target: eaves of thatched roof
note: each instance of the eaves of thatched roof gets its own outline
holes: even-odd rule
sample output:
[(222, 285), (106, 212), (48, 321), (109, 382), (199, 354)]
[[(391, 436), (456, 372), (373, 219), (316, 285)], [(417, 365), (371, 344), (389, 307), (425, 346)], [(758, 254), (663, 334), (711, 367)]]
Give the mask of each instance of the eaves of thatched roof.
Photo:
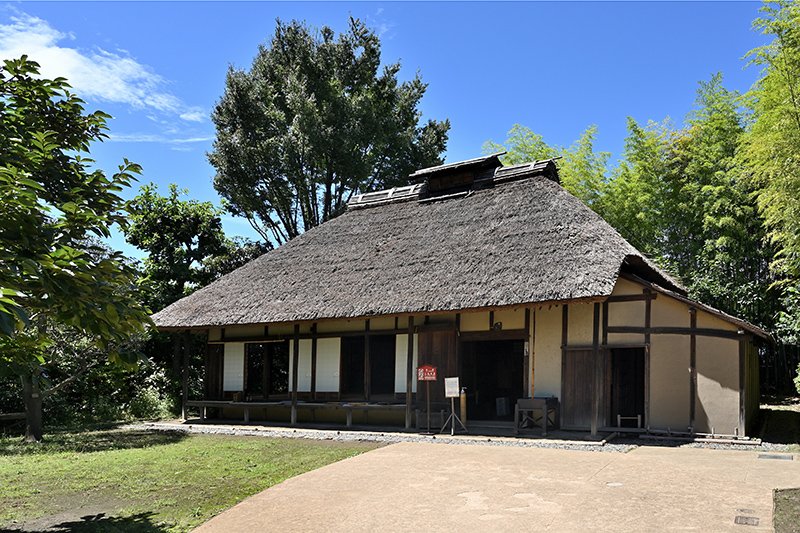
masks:
[(241, 324), (256, 324), (459, 310), (578, 300), (602, 300), (610, 295), (623, 269), (677, 293), (686, 294), (673, 279), (653, 265), (606, 222), (558, 184), (553, 162), (539, 162), (528, 165), (500, 168), (476, 190), (426, 199), (418, 185), (403, 189), (394, 199), (387, 194), (363, 199), (340, 216), (313, 229), (162, 310), (152, 317), (159, 328), (195, 328)]

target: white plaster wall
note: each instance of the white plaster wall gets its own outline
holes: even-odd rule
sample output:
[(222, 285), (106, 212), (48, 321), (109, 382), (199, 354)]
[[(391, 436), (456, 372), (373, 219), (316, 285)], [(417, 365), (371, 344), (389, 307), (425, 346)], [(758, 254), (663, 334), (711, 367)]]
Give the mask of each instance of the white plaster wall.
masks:
[[(512, 309), (499, 309), (494, 312), (494, 319), (495, 323), (502, 322), (502, 326), (503, 330), (524, 329), (525, 325), (525, 312), (524, 308), (516, 308)], [(488, 318), (486, 323), (488, 325)]]
[(354, 319), (352, 320), (330, 320), (318, 322), (317, 327), (318, 332), (334, 333), (339, 332), (346, 332), (365, 331), (365, 320), (361, 319)]
[(318, 392), (338, 392), (340, 379), (340, 363), (341, 339), (337, 337), (333, 338), (320, 338), (317, 342), (317, 365), (316, 388)]
[[(408, 338), (408, 334), (397, 334), (395, 343), (396, 347), (395, 362), (395, 393), (406, 393), (406, 383)], [(416, 376), (417, 358), (418, 344), (417, 337), (416, 333), (413, 337), (414, 346), (413, 347), (413, 363), (414, 373), (412, 381), (412, 392), (416, 392), (416, 387), (417, 383)]]
[(370, 318), (370, 329), (375, 331), (382, 330), (393, 330), (395, 325), (395, 321), (393, 316), (379, 316)]
[(697, 397), (695, 418), (696, 432), (710, 432), (713, 426), (715, 433), (734, 434), (739, 425), (739, 344), (737, 340), (697, 336)]
[(227, 326), (225, 329), (225, 339), (248, 338), (263, 337), (264, 329), (263, 325), (245, 325), (243, 326)]
[[(312, 341), (309, 339), (299, 339), (299, 346), (298, 375), (298, 392), (309, 392), (311, 380), (311, 345)], [(289, 342), (289, 387), (291, 392), (293, 382), (293, 373), (294, 342)]]
[(690, 398), (689, 374), (690, 358), (690, 337), (686, 335), (653, 335), (651, 339), (650, 360), (650, 418), (649, 423), (650, 427), (664, 429), (668, 428), (680, 431), (686, 431), (689, 424)]
[[(568, 305), (568, 339), (567, 346), (573, 346), (582, 345), (587, 346), (592, 344), (593, 340), (593, 323), (594, 303), (572, 303)], [(561, 329), (559, 320), (559, 343)]]
[(561, 346), (562, 312), (561, 306), (538, 308), (532, 311), (535, 318), (535, 337), (533, 345), (534, 353), (534, 384), (533, 395), (538, 396), (546, 396), (551, 395), (561, 398)]
[(460, 323), (460, 330), (465, 332), (470, 331), (487, 331), (489, 328), (489, 312), (476, 311), (478, 312), (465, 312), (461, 314)]
[(236, 392), (244, 390), (244, 343), (227, 343), (224, 345), (223, 368), (223, 391), (228, 391)]

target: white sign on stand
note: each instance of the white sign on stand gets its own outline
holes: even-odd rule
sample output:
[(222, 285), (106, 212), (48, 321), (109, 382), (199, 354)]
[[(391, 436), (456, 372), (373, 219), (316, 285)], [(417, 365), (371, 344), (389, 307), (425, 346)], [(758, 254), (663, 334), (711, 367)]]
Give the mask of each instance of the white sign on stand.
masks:
[(445, 398), (456, 398), (460, 396), (459, 377), (449, 377), (445, 379)]

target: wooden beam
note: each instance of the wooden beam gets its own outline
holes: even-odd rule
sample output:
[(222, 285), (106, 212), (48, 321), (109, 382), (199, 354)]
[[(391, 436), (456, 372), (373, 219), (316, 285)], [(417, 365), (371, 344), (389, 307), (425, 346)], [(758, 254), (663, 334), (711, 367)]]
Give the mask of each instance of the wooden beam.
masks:
[(742, 332), (710, 328), (697, 328), (693, 329), (689, 327), (652, 327), (620, 326), (608, 326), (608, 333), (621, 333), (644, 334), (646, 345), (650, 340), (650, 335), (655, 334), (688, 335), (692, 335), (733, 339), (739, 339), (743, 336)]
[(290, 421), (291, 425), (295, 425), (297, 422), (297, 411), (298, 389), (299, 356), (299, 341), (300, 325), (295, 323), (294, 328), (293, 350), (292, 365), (293, 372), (292, 379), (291, 410), (291, 417)]
[(690, 432), (694, 433), (696, 414), (697, 382), (696, 355), (696, 339), (697, 319), (697, 310), (693, 307), (689, 307), (690, 319), (690, 328), (692, 332), (690, 335), (690, 418), (689, 422)]
[(489, 325), (488, 329), (491, 330), (493, 329), (494, 325), (494, 310), (490, 310), (492, 311), (489, 311)]
[(600, 304), (595, 302), (593, 312), (593, 343), (592, 352), (594, 364), (594, 383), (592, 389), (592, 406), (591, 435), (596, 435), (599, 427), (600, 409), (600, 400), (603, 388), (602, 375), (603, 365), (600, 357), (599, 342), (600, 316)]
[(525, 329), (513, 329), (514, 330), (469, 331), (460, 333), (460, 340), (463, 341), (500, 340), (525, 340), (528, 336)]
[(608, 332), (609, 306), (607, 301), (602, 304), (602, 330), (601, 342), (602, 346), (608, 346)]
[(405, 429), (411, 429), (411, 424), (412, 408), (413, 404), (412, 399), (412, 392), (414, 372), (413, 356), (414, 350), (414, 317), (409, 315), (408, 322), (407, 363), (406, 368), (406, 401), (405, 424)]
[(317, 363), (317, 338), (316, 333), (317, 327), (317, 323), (313, 323), (311, 327), (312, 338), (311, 341), (311, 376), (310, 391), (312, 400), (316, 400)]

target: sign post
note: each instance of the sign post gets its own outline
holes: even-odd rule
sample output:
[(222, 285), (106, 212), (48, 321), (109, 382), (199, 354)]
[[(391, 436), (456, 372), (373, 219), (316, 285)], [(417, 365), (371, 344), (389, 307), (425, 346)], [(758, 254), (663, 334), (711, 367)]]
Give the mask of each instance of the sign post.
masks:
[(451, 411), (450, 415), (441, 428), (440, 433), (444, 432), (445, 428), (450, 424), (451, 428), (450, 432), (451, 436), (455, 434), (456, 426), (456, 421), (460, 425), (464, 432), (467, 432), (467, 428), (455, 413), (454, 402), (455, 398), (460, 397), (459, 378), (457, 377), (449, 377), (445, 379), (445, 397), (451, 399)]
[(431, 365), (421, 365), (417, 370), (418, 381), (424, 381), (426, 384), (427, 419), (427, 433), (431, 434), (430, 421), (431, 416), (430, 411), (430, 381), (437, 381), (437, 368)]

